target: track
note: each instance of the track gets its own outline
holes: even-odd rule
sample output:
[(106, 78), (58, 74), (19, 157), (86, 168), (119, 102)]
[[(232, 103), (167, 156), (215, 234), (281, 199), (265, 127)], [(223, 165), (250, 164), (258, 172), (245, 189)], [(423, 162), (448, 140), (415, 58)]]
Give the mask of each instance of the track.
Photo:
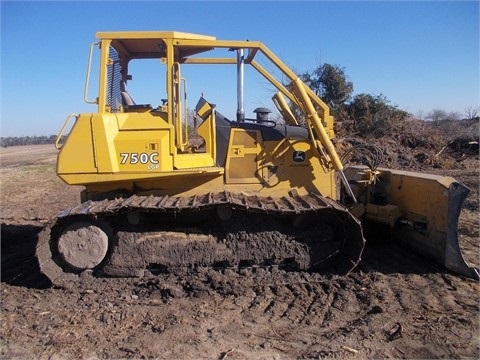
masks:
[(286, 269), (307, 270), (345, 275), (359, 263), (365, 242), (360, 222), (338, 203), (315, 194), (303, 196), (293, 195), (276, 199), (226, 192), (186, 197), (152, 196), (136, 196), (87, 202), (64, 211), (40, 233), (36, 253), (42, 272), (57, 286), (63, 287), (81, 278), (83, 273), (92, 273), (96, 276), (142, 277), (146, 269), (152, 273), (172, 273), (198, 267), (228, 267), (275, 266)]

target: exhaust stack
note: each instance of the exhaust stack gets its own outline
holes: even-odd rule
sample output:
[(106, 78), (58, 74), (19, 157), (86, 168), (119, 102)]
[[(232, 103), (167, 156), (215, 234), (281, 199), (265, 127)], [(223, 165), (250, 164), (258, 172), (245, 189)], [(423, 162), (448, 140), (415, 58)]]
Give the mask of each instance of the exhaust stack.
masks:
[(237, 122), (243, 122), (245, 118), (244, 101), (244, 49), (237, 49)]

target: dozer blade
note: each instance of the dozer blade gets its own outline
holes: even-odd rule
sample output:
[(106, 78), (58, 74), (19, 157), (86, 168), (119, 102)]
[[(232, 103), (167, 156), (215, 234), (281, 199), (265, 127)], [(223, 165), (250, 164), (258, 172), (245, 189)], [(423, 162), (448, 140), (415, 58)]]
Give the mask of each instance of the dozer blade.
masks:
[(426, 256), (434, 259), (448, 269), (465, 276), (480, 280), (479, 269), (467, 264), (463, 256), (459, 245), (457, 229), (459, 216), (463, 203), (471, 190), (451, 177), (382, 168), (378, 168), (376, 183), (369, 185), (365, 185), (369, 170), (361, 166), (353, 166), (346, 169), (346, 177), (362, 203), (366, 198), (366, 211), (365, 218), (372, 221), (388, 224), (392, 227), (392, 235), (403, 244)]

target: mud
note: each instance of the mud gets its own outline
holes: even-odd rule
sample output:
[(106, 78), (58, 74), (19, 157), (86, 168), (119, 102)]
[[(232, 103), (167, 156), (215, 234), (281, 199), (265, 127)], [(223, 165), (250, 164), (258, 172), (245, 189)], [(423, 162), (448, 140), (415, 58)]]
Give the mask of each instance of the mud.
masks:
[[(53, 163), (49, 169), (41, 169), (34, 163), (1, 168), (2, 184), (2, 230), (0, 354), (2, 358), (15, 359), (33, 358), (44, 359), (128, 359), (134, 358), (185, 359), (196, 358), (233, 359), (325, 359), (403, 358), (408, 359), (476, 359), (480, 357), (479, 295), (480, 287), (478, 282), (456, 275), (386, 239), (368, 242), (358, 268), (347, 276), (327, 276), (299, 271), (286, 271), (274, 266), (228, 269), (197, 268), (196, 272), (156, 273), (140, 278), (96, 278), (87, 274), (68, 289), (51, 287), (49, 281), (41, 275), (34, 254), (37, 235), (55, 213), (78, 202), (78, 190), (67, 187), (52, 175)], [(472, 188), (459, 224), (460, 244), (468, 261), (479, 266), (478, 185), (478, 160), (472, 170), (455, 170), (454, 176)]]

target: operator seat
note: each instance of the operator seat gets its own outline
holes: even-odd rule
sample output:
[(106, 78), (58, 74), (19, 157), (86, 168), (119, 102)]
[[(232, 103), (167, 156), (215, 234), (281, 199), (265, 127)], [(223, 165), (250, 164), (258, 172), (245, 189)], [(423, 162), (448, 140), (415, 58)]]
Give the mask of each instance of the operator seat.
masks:
[(136, 105), (136, 103), (128, 92), (127, 88), (126, 83), (125, 81), (122, 81), (121, 86), (121, 91), (122, 101), (124, 106), (131, 106)]

